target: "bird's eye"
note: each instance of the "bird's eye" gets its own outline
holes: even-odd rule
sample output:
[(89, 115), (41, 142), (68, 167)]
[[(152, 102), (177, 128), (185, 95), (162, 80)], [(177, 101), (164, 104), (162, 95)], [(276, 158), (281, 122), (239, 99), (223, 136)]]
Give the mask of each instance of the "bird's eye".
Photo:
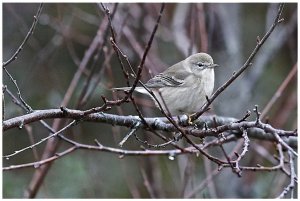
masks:
[(200, 62), (198, 62), (197, 65), (198, 67), (203, 68), (204, 67), (204, 63)]

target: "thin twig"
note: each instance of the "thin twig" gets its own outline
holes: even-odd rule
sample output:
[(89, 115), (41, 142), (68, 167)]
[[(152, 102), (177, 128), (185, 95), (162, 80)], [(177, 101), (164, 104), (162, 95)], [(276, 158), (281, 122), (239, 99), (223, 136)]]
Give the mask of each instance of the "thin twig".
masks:
[(33, 112), (33, 110), (30, 106), (30, 105), (26, 103), (24, 99), (23, 99), (19, 88), (17, 82), (7, 70), (6, 67), (3, 67), (3, 68), (5, 72), (9, 77), (11, 81), (12, 81), (15, 86), (16, 87), (18, 96), (21, 102), (25, 108), (26, 108), (27, 112)]
[[(136, 133), (134, 135), (137, 140), (142, 143), (148, 146), (148, 147), (157, 148), (165, 147), (170, 144), (174, 143), (175, 141), (176, 140), (172, 139), (168, 141), (166, 139), (166, 142), (161, 144), (151, 144), (144, 140), (142, 140), (138, 137)], [(181, 147), (180, 150), (184, 151), (183, 147), (182, 149)], [(162, 139), (164, 139), (163, 137)]]
[[(97, 62), (99, 58), (103, 53), (105, 44), (106, 44), (107, 40), (106, 41), (109, 31), (108, 27), (111, 25), (108, 22), (105, 26), (104, 30), (103, 39), (101, 42), (101, 43), (98, 48), (97, 52), (94, 57), (93, 62), (91, 65), (91, 69), (87, 78), (84, 84), (79, 97), (78, 100), (76, 108), (80, 108), (84, 106), (84, 104), (86, 104), (88, 98), (86, 97), (90, 90), (88, 90), (91, 83), (93, 77), (98, 66)], [(113, 18), (116, 12), (118, 4), (115, 4), (112, 13), (111, 18)], [(102, 69), (103, 67), (105, 65), (102, 65)], [(104, 20), (103, 23), (105, 23)], [(88, 95), (91, 96), (91, 94)]]
[(140, 126), (141, 124), (141, 122), (137, 122), (133, 127), (131, 130), (123, 139), (119, 144), (120, 147), (122, 147), (124, 143), (128, 140), (128, 138), (134, 134)]
[(3, 167), (2, 170), (5, 171), (13, 170), (18, 169), (30, 167), (38, 168), (42, 165), (53, 161), (66, 155), (76, 150), (77, 148), (76, 146), (72, 146), (72, 147), (49, 158), (35, 162), (22, 164), (18, 165), (12, 165), (8, 167)]
[[(145, 49), (142, 59), (138, 67), (138, 71), (135, 79), (132, 86), (128, 92), (127, 92), (125, 97), (123, 99), (112, 101), (106, 100), (106, 98), (103, 98), (105, 104), (100, 107), (93, 108), (85, 111), (84, 113), (85, 115), (102, 111), (106, 110), (109, 107), (113, 105), (119, 105), (123, 103), (128, 101), (129, 97), (131, 97), (132, 94), (140, 80), (141, 75), (144, 65), (146, 57), (149, 51), (159, 24), (160, 20), (161, 19), (165, 4), (162, 4), (160, 12), (153, 30), (151, 34), (150, 38)], [(126, 74), (124, 70), (123, 72)]]
[(246, 152), (247, 152), (250, 145), (249, 143), (250, 141), (247, 134), (247, 132), (244, 128), (243, 133), (243, 135), (242, 136), (244, 140), (242, 153), (240, 154), (236, 153), (236, 154), (238, 157), (235, 161), (231, 161), (234, 165), (235, 163), (235, 170), (238, 170), (239, 175), (241, 175), (241, 170), (239, 164), (240, 160), (245, 156)]
[(281, 199), (284, 198), (284, 197), (290, 190), (291, 194), (291, 199), (295, 198), (293, 196), (293, 190), (295, 187), (295, 179), (297, 179), (297, 178), (295, 170), (293, 158), (293, 154), (289, 151), (288, 152), (289, 158), (290, 172), (291, 176), (290, 174), (290, 183), (277, 198)]
[(135, 79), (133, 84), (129, 92), (129, 94), (133, 94), (132, 93), (137, 85), (139, 81), (144, 65), (146, 58), (147, 55), (151, 47), (152, 43), (153, 40), (159, 24), (160, 20), (162, 16), (162, 14), (164, 10), (165, 5), (163, 2), (162, 4), (159, 15), (156, 22), (155, 26), (152, 32), (149, 40), (146, 47), (144, 52), (140, 63), (137, 70), (137, 74), (136, 79)]
[(38, 8), (36, 15), (35, 14), (34, 19), (31, 27), (23, 41), (17, 50), (10, 59), (5, 62), (3, 62), (3, 68), (7, 66), (9, 64), (16, 59), (17, 59), (18, 54), (19, 54), (30, 37), (31, 36), (32, 36), (37, 23), (41, 13), (43, 7), (43, 3), (41, 3)]
[[(257, 167), (253, 167), (241, 166), (239, 168), (244, 171), (275, 171), (279, 169), (282, 169), (284, 166), (284, 156), (281, 144), (278, 143), (276, 146), (277, 146), (277, 148), (279, 155), (279, 164), (274, 166), (270, 167), (263, 166), (259, 164), (257, 164)], [(224, 165), (224, 167), (229, 167), (228, 165)]]
[(51, 138), (56, 137), (56, 136), (64, 131), (75, 124), (76, 122), (76, 120), (73, 120), (72, 122), (60, 130), (44, 138), (43, 138), (39, 141), (31, 145), (16, 151), (14, 151), (14, 153), (6, 155), (5, 155), (2, 157), (6, 159), (9, 160), (11, 156), (12, 157), (25, 151), (29, 149), (31, 149), (42, 143)]

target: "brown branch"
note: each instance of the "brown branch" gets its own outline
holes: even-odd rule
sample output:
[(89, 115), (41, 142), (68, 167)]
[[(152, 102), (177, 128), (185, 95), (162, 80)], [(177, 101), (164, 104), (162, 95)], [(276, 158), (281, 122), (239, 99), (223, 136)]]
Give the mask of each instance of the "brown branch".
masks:
[[(164, 5), (163, 3), (158, 17), (156, 23), (152, 32), (149, 40), (146, 47), (141, 61), (138, 67), (138, 69), (135, 80), (134, 81), (132, 86), (128, 92), (126, 92), (126, 96), (123, 98), (119, 100), (110, 101), (103, 97), (104, 103), (105, 104), (100, 107), (93, 108), (85, 111), (85, 115), (102, 111), (105, 111), (106, 109), (110, 109), (109, 107), (113, 105), (119, 105), (125, 102), (128, 102), (128, 100), (131, 96), (137, 85), (140, 81), (141, 74), (142, 72), (146, 57), (151, 47), (151, 45), (158, 27), (164, 8), (165, 3)], [(118, 51), (116, 51), (117, 53), (118, 55)]]
[(297, 71), (297, 63), (296, 63), (285, 79), (275, 93), (271, 99), (267, 104), (263, 110), (261, 115), (261, 119), (263, 119), (273, 105), (281, 96), (283, 92), (286, 88), (289, 83), (291, 82), (292, 78), (296, 75)]
[(200, 39), (200, 50), (203, 52), (207, 52), (208, 50), (208, 37), (205, 22), (205, 12), (203, 3), (199, 4), (197, 4), (197, 15), (199, 27)]
[(162, 15), (165, 5), (163, 2), (162, 4), (159, 15), (156, 22), (155, 26), (152, 32), (149, 40), (146, 47), (144, 52), (140, 63), (138, 67), (137, 72), (136, 79), (135, 79), (132, 87), (128, 93), (131, 95), (138, 83), (143, 69), (146, 58), (147, 55), (151, 47), (151, 45), (158, 27), (158, 25), (162, 16)]
[[(102, 53), (104, 52), (103, 47), (105, 46), (107, 39), (106, 41), (109, 31), (109, 29), (108, 28), (110, 24), (107, 23), (106, 24), (104, 20), (103, 23), (105, 28), (104, 29), (103, 39), (100, 44), (98, 48), (97, 52), (94, 57), (93, 62), (91, 65), (91, 69), (87, 78), (84, 84), (80, 94), (78, 100), (76, 108), (82, 108), (87, 101), (86, 95), (90, 91), (88, 90), (96, 70), (99, 65), (97, 65), (97, 61)], [(118, 3), (117, 5), (116, 3), (115, 6), (114, 6), (111, 18), (113, 18), (116, 12)], [(103, 67), (105, 65), (102, 65), (102, 69)], [(101, 24), (100, 28), (102, 26)]]
[[(62, 106), (67, 106), (83, 73), (86, 68), (89, 61), (92, 57), (98, 46), (101, 40), (99, 36), (101, 36), (101, 34), (96, 34), (88, 49), (86, 51), (82, 59), (78, 68), (71, 81), (63, 99), (61, 103)], [(47, 163), (46, 165), (42, 166), (39, 170), (35, 171), (34, 175), (33, 175), (27, 190), (24, 194), (24, 197), (31, 197), (29, 198), (35, 197), (35, 196), (49, 169), (51, 165), (51, 163)], [(41, 159), (45, 159), (51, 157), (55, 152), (58, 146), (58, 143), (57, 138), (53, 138), (49, 139), (45, 148)], [(58, 129), (62, 123), (62, 119), (58, 119), (53, 121), (52, 130), (54, 131), (58, 130)], [(101, 27), (99, 25), (98, 32), (100, 32)]]
[(101, 144), (96, 140), (95, 140), (97, 145), (88, 145), (79, 143), (69, 139), (65, 137), (63, 137), (64, 140), (73, 145), (72, 147), (60, 153), (58, 153), (51, 157), (35, 162), (18, 165), (12, 165), (8, 167), (4, 167), (3, 170), (5, 171), (23, 168), (32, 167), (36, 168), (40, 167), (45, 164), (50, 163), (68, 154), (69, 154), (78, 149), (83, 149), (95, 151), (102, 151), (112, 153), (119, 155), (134, 156), (142, 156), (161, 155), (165, 155), (170, 156), (168, 155), (173, 154), (177, 155), (187, 153), (193, 154), (198, 151), (194, 149), (191, 148), (193, 147), (188, 147), (182, 150), (178, 149), (164, 150), (127, 150), (109, 147), (105, 146)]
[(18, 169), (30, 167), (37, 168), (41, 167), (40, 166), (50, 162), (52, 162), (57, 159), (62, 157), (76, 150), (77, 148), (78, 147), (74, 146), (70, 148), (49, 158), (35, 162), (23, 164), (17, 165), (12, 165), (7, 167), (3, 167), (2, 170), (5, 171), (13, 170)]
[[(124, 77), (125, 77), (127, 86), (129, 86), (129, 75), (127, 71), (126, 72), (125, 67), (122, 61), (121, 56), (119, 53), (119, 52), (116, 47), (116, 38), (114, 29), (112, 23), (112, 16), (110, 14), (110, 10), (102, 3), (100, 4), (105, 12), (108, 19), (111, 35), (110, 41), (112, 45), (113, 49), (114, 49), (121, 67)], [(127, 97), (126, 96), (123, 100), (127, 99)]]

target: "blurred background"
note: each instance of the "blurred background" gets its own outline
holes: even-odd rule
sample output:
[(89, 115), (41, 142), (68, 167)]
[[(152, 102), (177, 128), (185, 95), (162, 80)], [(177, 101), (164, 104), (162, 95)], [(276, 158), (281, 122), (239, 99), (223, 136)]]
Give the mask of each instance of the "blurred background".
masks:
[[(246, 172), (239, 178), (228, 168), (219, 172), (215, 170), (217, 166), (201, 156), (187, 155), (176, 156), (172, 161), (166, 156), (126, 156), (122, 158), (111, 153), (83, 150), (77, 150), (53, 163), (37, 194), (37, 198), (177, 198), (185, 197), (196, 198), (275, 198), (289, 182), (289, 178), (279, 171), (269, 172)], [(126, 80), (123, 75), (119, 62), (110, 42), (111, 33), (106, 29), (108, 21), (102, 6), (92, 3), (69, 4), (45, 3), (35, 30), (16, 60), (6, 67), (17, 82), (23, 98), (34, 110), (43, 109), (59, 108), (74, 75), (80, 66), (85, 66), (83, 73), (66, 107), (83, 110), (102, 105), (101, 95), (111, 100), (125, 95), (121, 93), (112, 93), (111, 88), (126, 86)], [(216, 77), (215, 90), (230, 78), (233, 72), (239, 69), (250, 55), (257, 42), (257, 35), (261, 38), (270, 29), (278, 10), (278, 4), (254, 3), (233, 4), (201, 3), (197, 4), (173, 3), (166, 5), (156, 34), (146, 61), (142, 77), (143, 82), (193, 53), (207, 51), (221, 67), (215, 70)], [(255, 57), (252, 66), (214, 101), (210, 114), (238, 118), (243, 117), (247, 110), (252, 110), (256, 104), (262, 111), (297, 63), (297, 3), (286, 3), (282, 15), (284, 20), (274, 31)], [(132, 66), (136, 70), (152, 31), (162, 4), (139, 3), (120, 4), (105, 4), (112, 15), (112, 23), (116, 36), (117, 45), (128, 58)], [(3, 61), (7, 61), (21, 44), (31, 25), (40, 4), (3, 3)], [(294, 74), (279, 98), (264, 117), (273, 127), (289, 130), (297, 129), (297, 78)], [(63, 134), (81, 143), (94, 144), (94, 138), (106, 146), (117, 147), (129, 129), (105, 124), (83, 122), (67, 131)], [(29, 125), (22, 129), (11, 129), (3, 133), (3, 155), (10, 154), (47, 136), (49, 132), (37, 122)], [(3, 198), (22, 198), (36, 170), (33, 167), (3, 172)], [(251, 140), (251, 145), (247, 156), (243, 161), (244, 166), (254, 166), (258, 163), (271, 166), (270, 159), (275, 152), (273, 143)], [(7, 160), (3, 159), (3, 167), (36, 161), (42, 154), (45, 147), (44, 143), (33, 150), (25, 151)], [(143, 96), (135, 95), (137, 102), (145, 117), (162, 116), (150, 99)], [(4, 93), (5, 120), (25, 113)], [(107, 113), (126, 115), (138, 115), (130, 102), (113, 108)], [(123, 149), (140, 149), (141, 144), (133, 138), (124, 145)], [(6, 74), (3, 73), (3, 84), (16, 95), (16, 89)], [(155, 143), (162, 143), (146, 131), (138, 131), (138, 135)], [(65, 150), (70, 145), (61, 143), (57, 152)], [(215, 155), (222, 155), (219, 148), (208, 150)], [(92, 46), (96, 47), (89, 58), (87, 56)], [(228, 151), (237, 142), (232, 142), (228, 144)], [(45, 120), (50, 126), (54, 120)], [(202, 184), (211, 175), (210, 182)], [(82, 58), (88, 58), (85, 64)]]

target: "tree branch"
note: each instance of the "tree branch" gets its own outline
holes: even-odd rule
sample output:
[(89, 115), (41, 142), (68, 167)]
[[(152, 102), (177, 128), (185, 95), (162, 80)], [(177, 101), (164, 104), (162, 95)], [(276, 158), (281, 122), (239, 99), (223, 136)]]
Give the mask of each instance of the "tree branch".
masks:
[(5, 62), (3, 62), (3, 68), (4, 68), (17, 58), (18, 54), (19, 54), (30, 37), (33, 33), (37, 23), (43, 7), (43, 3), (42, 2), (39, 6), (39, 7), (35, 16), (34, 15), (34, 20), (31, 27), (23, 41), (17, 50), (11, 58)]
[[(211, 129), (203, 130), (192, 127), (182, 127), (186, 133), (186, 134), (196, 136), (194, 137), (216, 136), (220, 133), (230, 131), (238, 137), (242, 137), (241, 127), (249, 130), (247, 131), (250, 138), (272, 141), (277, 141), (275, 136), (270, 133), (276, 133), (280, 136), (291, 137), (297, 137), (297, 131), (287, 131), (273, 128), (271, 125), (260, 122), (259, 128), (256, 121), (246, 121), (240, 122), (236, 119), (227, 117), (211, 116), (202, 116), (194, 123), (199, 127), (204, 127), (204, 123)], [(32, 113), (6, 120), (3, 123), (3, 132), (13, 128), (21, 128), (25, 125), (44, 119), (65, 118), (76, 120), (91, 122), (105, 123), (113, 125), (123, 126), (131, 128), (139, 122), (143, 123), (138, 116), (124, 116), (105, 113), (96, 113), (85, 115), (83, 111), (64, 108), (62, 109), (36, 110)], [(158, 118), (144, 118), (149, 127), (154, 130), (158, 130), (170, 132), (179, 131), (174, 125), (169, 123), (167, 118), (163, 117)], [(296, 139), (292, 138), (284, 141), (293, 147), (297, 147)], [(147, 125), (142, 124), (140, 128), (147, 129)], [(215, 117), (217, 126), (215, 129), (213, 126)]]

